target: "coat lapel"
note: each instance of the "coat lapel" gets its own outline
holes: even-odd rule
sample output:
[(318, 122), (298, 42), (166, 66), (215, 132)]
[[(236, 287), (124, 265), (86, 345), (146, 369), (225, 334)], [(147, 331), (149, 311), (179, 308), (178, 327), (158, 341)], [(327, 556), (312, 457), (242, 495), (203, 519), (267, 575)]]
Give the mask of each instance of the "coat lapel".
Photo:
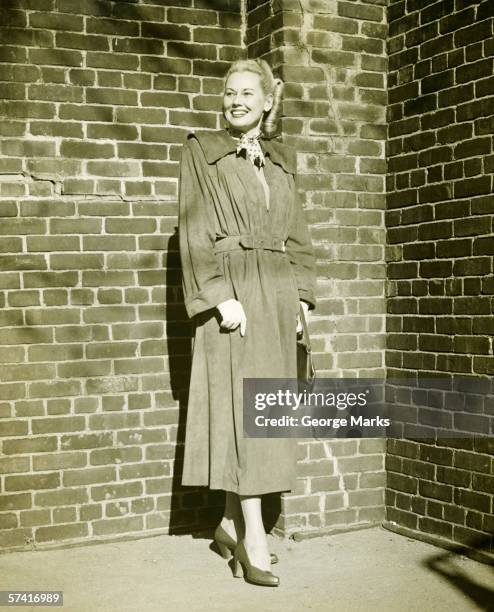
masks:
[[(199, 130), (189, 134), (188, 138), (195, 137), (201, 146), (208, 164), (213, 164), (226, 155), (236, 151), (236, 142), (225, 129), (216, 131)], [(284, 171), (290, 174), (296, 174), (296, 151), (290, 147), (281, 143), (271, 140), (265, 138), (261, 138), (260, 143), (264, 153), (269, 156), (272, 162), (282, 167)]]

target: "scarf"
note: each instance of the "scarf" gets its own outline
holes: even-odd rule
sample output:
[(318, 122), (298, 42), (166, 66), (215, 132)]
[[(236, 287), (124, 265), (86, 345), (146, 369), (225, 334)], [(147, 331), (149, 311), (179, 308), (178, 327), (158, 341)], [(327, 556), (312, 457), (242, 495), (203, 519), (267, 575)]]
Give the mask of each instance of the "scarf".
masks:
[(247, 156), (254, 165), (258, 164), (260, 167), (264, 165), (265, 161), (264, 158), (264, 154), (261, 148), (259, 140), (260, 136), (260, 132), (250, 136), (243, 134), (240, 138), (236, 150), (238, 155), (242, 150), (245, 150)]

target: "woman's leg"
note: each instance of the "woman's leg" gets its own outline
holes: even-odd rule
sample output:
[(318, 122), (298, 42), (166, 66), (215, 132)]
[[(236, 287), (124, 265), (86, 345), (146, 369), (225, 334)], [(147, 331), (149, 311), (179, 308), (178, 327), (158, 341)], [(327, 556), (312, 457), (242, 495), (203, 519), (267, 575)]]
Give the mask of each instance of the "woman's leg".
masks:
[(221, 525), (223, 528), (232, 539), (236, 541), (242, 539), (244, 531), (244, 527), (241, 506), (240, 508), (239, 496), (235, 493), (226, 491), (225, 507), (223, 516), (221, 521)]
[(240, 502), (245, 525), (245, 536), (244, 541), (245, 549), (251, 564), (256, 567), (262, 570), (270, 571), (271, 564), (266, 535), (262, 518), (261, 507), (261, 497), (251, 496), (240, 496)]

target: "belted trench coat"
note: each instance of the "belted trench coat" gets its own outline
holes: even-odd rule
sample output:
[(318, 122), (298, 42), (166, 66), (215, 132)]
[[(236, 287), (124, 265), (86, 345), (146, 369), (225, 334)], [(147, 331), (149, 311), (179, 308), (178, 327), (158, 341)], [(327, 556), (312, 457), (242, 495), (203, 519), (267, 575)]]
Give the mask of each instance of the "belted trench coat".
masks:
[[(182, 150), (179, 199), (179, 238), (185, 308), (194, 322), (193, 352), (187, 414), (182, 485), (203, 485), (248, 496), (290, 490), (295, 486), (296, 443), (294, 439), (249, 438), (243, 435), (242, 378), (296, 378), (296, 319), (301, 299), (314, 308), (315, 264), (309, 232), (295, 187), (296, 157), (294, 150), (273, 140), (260, 140), (265, 156), (264, 174), (269, 190), (269, 209), (264, 189), (250, 160), (236, 152), (236, 142), (226, 130), (200, 131), (190, 134)], [(233, 331), (222, 330), (217, 305), (233, 297), (242, 303), (247, 319), (246, 333), (242, 338), (239, 327)]]

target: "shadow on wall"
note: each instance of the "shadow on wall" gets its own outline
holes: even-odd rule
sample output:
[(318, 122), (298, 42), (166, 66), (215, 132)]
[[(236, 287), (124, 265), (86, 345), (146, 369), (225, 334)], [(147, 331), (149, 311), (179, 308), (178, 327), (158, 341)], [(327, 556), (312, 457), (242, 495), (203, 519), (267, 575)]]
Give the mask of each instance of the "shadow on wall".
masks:
[[(166, 256), (166, 312), (165, 321), (170, 373), (170, 385), (173, 398), (179, 401), (179, 413), (175, 439), (176, 443), (172, 477), (169, 531), (170, 535), (192, 533), (212, 527), (220, 522), (224, 505), (224, 493), (220, 491), (212, 491), (204, 487), (190, 487), (181, 485), (184, 452), (185, 432), (187, 413), (188, 389), (190, 378), (192, 338), (194, 333), (193, 326), (184, 326), (183, 322), (187, 320), (181, 283), (181, 269), (179, 257), (179, 241), (177, 227), (170, 239)], [(281, 500), (278, 494), (263, 495), (262, 502), (263, 517), (266, 530), (270, 532), (279, 518), (281, 510)]]
[(179, 241), (177, 227), (170, 239), (166, 256), (166, 307), (165, 324), (170, 374), (170, 386), (173, 398), (179, 402), (179, 410), (177, 427), (170, 430), (175, 433), (175, 451), (171, 489), (169, 534), (173, 535), (193, 532), (200, 526), (212, 525), (220, 520), (223, 497), (221, 493), (209, 491), (203, 487), (187, 487), (181, 485), (187, 412), (188, 388), (190, 379), (193, 326), (183, 325), (188, 319), (184, 304), (184, 298), (181, 285), (181, 269), (179, 257)]
[(431, 570), (465, 595), (481, 610), (489, 612), (494, 612), (494, 590), (487, 587), (476, 582), (461, 569), (458, 564), (454, 562), (461, 555), (468, 553), (472, 556), (472, 551), (483, 551), (492, 549), (493, 537), (488, 536), (472, 542), (470, 546), (457, 546), (448, 551), (431, 557), (425, 560), (424, 564)]

